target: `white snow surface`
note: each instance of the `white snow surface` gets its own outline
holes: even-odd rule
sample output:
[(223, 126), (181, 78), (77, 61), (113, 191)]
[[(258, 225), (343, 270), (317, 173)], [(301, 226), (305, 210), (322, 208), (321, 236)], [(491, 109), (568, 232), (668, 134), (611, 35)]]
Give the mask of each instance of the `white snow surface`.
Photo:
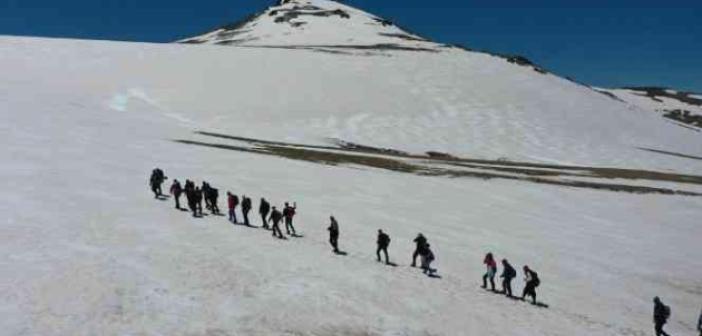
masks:
[[(700, 247), (702, 200), (696, 197), (641, 195), (540, 185), (513, 181), (425, 177), (357, 167), (333, 167), (266, 156), (187, 146), (170, 140), (194, 138), (193, 131), (204, 130), (263, 139), (323, 144), (330, 138), (415, 152), (434, 150), (463, 156), (640, 168), (697, 173), (702, 161), (637, 150), (646, 147), (700, 156), (699, 136), (582, 86), (486, 55), (450, 49), (439, 53), (390, 51), (374, 56), (340, 55), (303, 50), (105, 42), (9, 37), (0, 37), (0, 154), (2, 158), (0, 200), (0, 335), (651, 335), (652, 296), (658, 295), (672, 307), (671, 334), (692, 334), (702, 299), (702, 251)], [(275, 241), (267, 231), (233, 226), (222, 217), (194, 218), (173, 209), (172, 201), (155, 201), (146, 186), (149, 172), (159, 165), (170, 178), (204, 180), (221, 189), (257, 198), (265, 196), (278, 205), (287, 200), (298, 202), (300, 240)], [(527, 263), (542, 276), (538, 299), (551, 307), (541, 309), (478, 289), (483, 270), (482, 257), (489, 250), (518, 268)], [(408, 266), (413, 247), (410, 240), (423, 231), (433, 246), (441, 279), (430, 279)], [(399, 267), (384, 267), (374, 261), (375, 231), (381, 227), (392, 236), (390, 255)], [(349, 256), (333, 256), (326, 240), (327, 217), (332, 213), (340, 220), (342, 248)], [(521, 271), (513, 286), (517, 294), (522, 290)]]

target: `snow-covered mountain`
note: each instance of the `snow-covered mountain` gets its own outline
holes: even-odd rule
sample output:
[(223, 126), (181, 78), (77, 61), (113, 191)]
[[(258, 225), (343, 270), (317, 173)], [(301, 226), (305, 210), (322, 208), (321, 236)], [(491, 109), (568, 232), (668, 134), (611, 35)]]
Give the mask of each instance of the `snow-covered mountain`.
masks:
[[(0, 182), (0, 313), (0, 335), (25, 335), (643, 335), (651, 332), (652, 297), (657, 295), (672, 307), (671, 334), (692, 334), (702, 298), (702, 253), (699, 243), (702, 208), (702, 149), (698, 132), (662, 121), (659, 115), (536, 68), (521, 58), (510, 59), (392, 35), (407, 33), (368, 14), (334, 2), (317, 0), (283, 2), (247, 23), (196, 38), (201, 44), (151, 44), (0, 36)], [(154, 200), (147, 187), (148, 172), (158, 165), (171, 179), (208, 181), (224, 195), (227, 191), (273, 202), (297, 201), (296, 225), (303, 238), (273, 239), (268, 231), (232, 225), (219, 215), (196, 218), (173, 208), (172, 200)], [(527, 264), (540, 273), (539, 301), (550, 307), (544, 309), (480, 290), (484, 254), (489, 251), (519, 268)], [(436, 255), (440, 279), (429, 278), (409, 266), (417, 232), (426, 234)], [(391, 235), (390, 258), (399, 265), (392, 268), (375, 262), (375, 235), (379, 228)], [(332, 254), (325, 234), (332, 213), (340, 221), (342, 255)], [(512, 286), (518, 294), (523, 287), (521, 273)], [(230, 47), (212, 45), (227, 40)]]
[(224, 26), (208, 33), (179, 41), (183, 43), (201, 43), (223, 45), (287, 47), (316, 47), (328, 49), (360, 50), (373, 49), (402, 49), (436, 51), (444, 46), (402, 30), (389, 21), (335, 1), (325, 0), (281, 0), (278, 4), (243, 21)]

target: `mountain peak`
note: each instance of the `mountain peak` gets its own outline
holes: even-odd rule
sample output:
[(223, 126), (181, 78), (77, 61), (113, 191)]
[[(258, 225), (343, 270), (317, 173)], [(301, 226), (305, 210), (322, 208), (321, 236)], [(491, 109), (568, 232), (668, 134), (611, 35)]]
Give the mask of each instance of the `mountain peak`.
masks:
[(182, 43), (190, 43), (247, 46), (294, 47), (356, 48), (365, 49), (376, 47), (383, 48), (434, 51), (443, 46), (406, 31), (387, 20), (338, 2), (327, 0), (280, 0), (277, 4), (243, 21), (221, 27), (207, 33), (178, 41)]

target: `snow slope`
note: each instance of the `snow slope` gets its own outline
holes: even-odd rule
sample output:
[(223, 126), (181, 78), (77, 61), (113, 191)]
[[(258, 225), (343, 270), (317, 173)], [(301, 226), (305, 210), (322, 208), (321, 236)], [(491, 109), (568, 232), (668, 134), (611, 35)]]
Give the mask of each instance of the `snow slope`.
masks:
[[(173, 45), (0, 37), (0, 154), (4, 159), (0, 169), (0, 212), (0, 335), (643, 335), (651, 332), (651, 298), (657, 294), (674, 309), (669, 329), (674, 334), (692, 333), (702, 299), (702, 251), (699, 247), (701, 197), (643, 195), (552, 186), (515, 181), (422, 176), (356, 166), (328, 166), (276, 157), (183, 145), (174, 139), (200, 139), (193, 131), (204, 130), (246, 137), (324, 145), (330, 138), (412, 152), (439, 151), (467, 157), (612, 166), (696, 173), (701, 160), (638, 150), (641, 146), (700, 157), (699, 136), (585, 87), (489, 55), (448, 48), (435, 52), (384, 49), (368, 54), (342, 54), (306, 49)], [(298, 201), (300, 239), (273, 240), (267, 231), (234, 226), (217, 216), (195, 219), (172, 208), (172, 202), (154, 200), (146, 188), (149, 171), (159, 165), (172, 178), (206, 180), (218, 188), (275, 202)], [(551, 307), (541, 309), (479, 290), (483, 254), (489, 250), (518, 267), (527, 263), (541, 274), (540, 300)], [(431, 279), (408, 267), (416, 232), (424, 232), (434, 249), (441, 279)], [(391, 257), (399, 267), (383, 267), (374, 261), (375, 231), (381, 227), (392, 236)], [(340, 220), (342, 257), (331, 254), (325, 236), (328, 215), (333, 214)], [(519, 277), (513, 284), (517, 293), (523, 287)]]
[(662, 112), (677, 110), (686, 110), (698, 115), (702, 113), (702, 96), (696, 95), (691, 93), (678, 91), (669, 89), (655, 88), (645, 88), (637, 89), (633, 88), (627, 89), (597, 89), (601, 91), (607, 92), (628, 103), (634, 106), (651, 111)]

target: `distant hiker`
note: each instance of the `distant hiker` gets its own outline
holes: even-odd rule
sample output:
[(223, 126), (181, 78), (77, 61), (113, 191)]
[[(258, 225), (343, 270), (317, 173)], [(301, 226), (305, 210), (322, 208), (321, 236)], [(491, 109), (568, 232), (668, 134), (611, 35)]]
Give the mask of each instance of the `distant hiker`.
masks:
[(188, 204), (188, 207), (193, 214), (194, 217), (198, 216), (197, 215), (197, 209), (195, 191), (194, 183), (190, 180), (186, 180), (184, 187), (184, 190)]
[(264, 230), (269, 228), (267, 218), (270, 211), (270, 204), (264, 199), (266, 198), (261, 198), (260, 203), (259, 209), (259, 213), (262, 219), (263, 226)]
[(390, 264), (389, 259), (388, 252), (387, 250), (389, 246), (391, 240), (389, 236), (381, 230), (379, 228), (377, 238), (377, 249), (376, 253), (378, 262), (381, 262), (381, 256), (380, 251), (384, 252), (385, 256), (385, 260), (386, 264)]
[(217, 205), (217, 203), (219, 199), (219, 189), (210, 187), (210, 210), (212, 210), (212, 213), (216, 215), (219, 214), (219, 205)]
[(205, 193), (206, 198), (206, 202), (209, 206), (209, 208), (212, 212), (215, 215), (220, 213), (219, 207), (218, 206), (218, 202), (219, 192), (217, 188), (213, 188), (212, 186), (208, 184), (207, 187), (208, 188), (206, 194)]
[(487, 289), (487, 280), (489, 279), (492, 291), (495, 292), (495, 285), (494, 280), (497, 270), (497, 266), (496, 262), (493, 257), (492, 253), (488, 253), (485, 257), (483, 262), (487, 268), (486, 272), (483, 276), (483, 283), (482, 288)]
[(525, 280), (526, 284), (523, 291), (522, 300), (524, 300), (526, 296), (532, 296), (532, 303), (536, 305), (536, 288), (540, 285), (540, 281), (536, 272), (532, 270), (526, 265), (523, 268), (525, 276)]
[(427, 243), (427, 239), (424, 237), (422, 233), (419, 233), (417, 237), (414, 240), (416, 247), (414, 252), (413, 254), (411, 267), (416, 267), (416, 260), (417, 256), (420, 256), (426, 248)]
[(203, 180), (201, 188), (203, 195), (203, 197), (205, 202), (205, 206), (207, 210), (212, 210), (211, 201), (211, 188), (209, 184)]
[(236, 212), (236, 208), (239, 202), (238, 197), (230, 192), (227, 192), (227, 201), (228, 207), (229, 221), (233, 223), (237, 223)]
[(201, 189), (199, 187), (195, 187), (194, 193), (195, 197), (195, 202), (197, 213), (201, 216), (203, 215), (202, 206), (203, 197), (203, 193)]
[(500, 277), (502, 278), (502, 292), (509, 297), (512, 297), (511, 280), (517, 276), (516, 270), (512, 267), (506, 259), (503, 259), (502, 262), (503, 267), (503, 271)]
[(286, 231), (288, 235), (296, 235), (295, 229), (293, 225), (293, 218), (295, 215), (296, 210), (297, 206), (295, 202), (294, 206), (292, 206), (291, 207), (286, 201), (283, 211), (283, 215), (285, 219)]
[(155, 196), (155, 198), (162, 196), (162, 191), (161, 186), (163, 182), (167, 179), (164, 174), (162, 170), (160, 168), (156, 168), (152, 170), (152, 173), (149, 181), (151, 189)]
[(654, 329), (657, 336), (662, 336), (660, 335), (668, 336), (668, 334), (663, 330), (663, 326), (667, 323), (667, 321), (671, 314), (671, 311), (669, 307), (661, 302), (660, 298), (656, 296), (653, 301), (654, 301), (654, 314), (653, 312)]
[(274, 206), (271, 211), (270, 220), (272, 224), (271, 228), (273, 232), (272, 234), (275, 238), (277, 236), (278, 238), (282, 239), (284, 238), (280, 229), (279, 226), (280, 221), (283, 219), (283, 214), (279, 211), (277, 210), (275, 206)]
[(181, 185), (179, 181), (175, 178), (170, 188), (170, 195), (171, 193), (174, 197), (175, 203), (175, 208), (177, 209), (181, 209), (179, 199), (181, 195), (183, 190)]
[(332, 246), (335, 253), (339, 253), (338, 245), (339, 229), (338, 224), (336, 220), (333, 216), (330, 216), (330, 225), (327, 230), (329, 231), (329, 241)]
[(248, 215), (251, 210), (252, 206), (252, 202), (250, 198), (249, 198), (244, 195), (242, 195), (242, 211), (244, 219), (244, 224), (248, 226), (250, 226), (249, 218)]
[(421, 259), (421, 267), (423, 271), (423, 273), (429, 275), (429, 276), (433, 275), (436, 271), (436, 269), (432, 269), (431, 267), (431, 263), (435, 260), (435, 257), (430, 247), (432, 247), (427, 243), (422, 251), (421, 250), (422, 254), (420, 255)]

